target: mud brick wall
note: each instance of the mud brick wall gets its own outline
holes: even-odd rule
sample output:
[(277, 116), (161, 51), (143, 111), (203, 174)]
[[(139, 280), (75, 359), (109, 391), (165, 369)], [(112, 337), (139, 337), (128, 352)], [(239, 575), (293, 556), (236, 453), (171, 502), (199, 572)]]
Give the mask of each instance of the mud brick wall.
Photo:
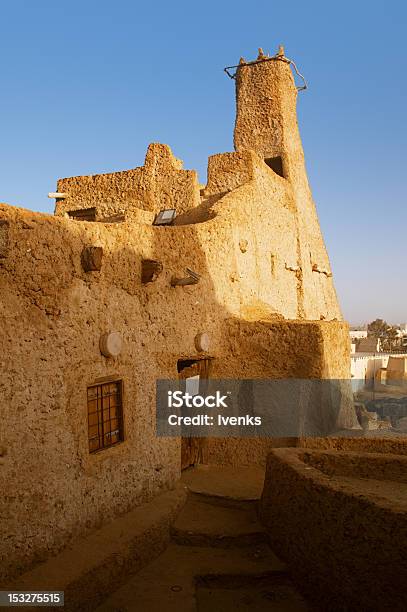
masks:
[[(359, 489), (356, 481), (345, 481), (353, 465), (353, 476), (359, 476), (358, 462), (353, 455), (346, 462), (348, 467), (344, 469), (344, 452), (338, 459), (338, 468), (333, 467), (337, 458), (335, 452), (323, 463), (320, 456), (303, 461), (313, 450), (287, 449), (273, 449), (268, 458), (265, 483), (261, 504), (261, 518), (268, 530), (274, 549), (289, 565), (297, 582), (319, 609), (330, 611), (349, 610), (405, 610), (407, 575), (405, 544), (407, 536), (407, 521), (406, 504), (381, 497), (379, 491), (375, 494), (368, 494)], [(374, 456), (370, 466), (368, 457), (363, 457), (366, 478), (369, 465), (371, 478), (388, 477), (389, 455)], [(398, 488), (397, 480), (404, 471), (396, 470), (392, 477), (394, 490)], [(329, 475), (314, 467), (322, 464), (327, 470), (328, 464), (333, 471)], [(400, 469), (400, 460), (395, 456), (396, 463)], [(383, 469), (377, 467), (381, 462)]]
[[(2, 538), (0, 545), (2, 577), (13, 575), (50, 556), (69, 542), (173, 486), (180, 473), (180, 441), (155, 436), (155, 386), (157, 378), (176, 378), (178, 359), (212, 358), (212, 377), (234, 378), (295, 377), (349, 378), (349, 338), (335, 292), (330, 266), (307, 180), (302, 149), (296, 122), (296, 92), (288, 66), (282, 61), (240, 68), (237, 83), (236, 152), (213, 156), (208, 163), (208, 186), (201, 190), (194, 170), (184, 170), (167, 145), (153, 143), (148, 149), (144, 166), (123, 172), (59, 179), (56, 190), (66, 196), (57, 200), (55, 217), (0, 204), (0, 325), (1, 329), (0, 374), (0, 470)], [(101, 452), (89, 454), (87, 422), (87, 387), (107, 378), (123, 381), (124, 442)], [(223, 462), (263, 462), (269, 447), (257, 441), (229, 440), (209, 444), (210, 458)], [(119, 333), (124, 347), (115, 360), (102, 355), (99, 344), (101, 336), (110, 330)], [(174, 207), (179, 215), (178, 223), (170, 228), (151, 225), (157, 211)], [(152, 282), (142, 283), (142, 260), (154, 260), (162, 271)], [(171, 287), (171, 279), (184, 277), (188, 267), (201, 277), (195, 286)], [(96, 222), (69, 220), (67, 212), (96, 208)], [(194, 343), (196, 334), (207, 332), (211, 343), (207, 353), (198, 353)], [(282, 156), (283, 177), (264, 162), (268, 154)], [(123, 222), (104, 223), (111, 216), (125, 217)], [(101, 255), (97, 262), (83, 253)]]

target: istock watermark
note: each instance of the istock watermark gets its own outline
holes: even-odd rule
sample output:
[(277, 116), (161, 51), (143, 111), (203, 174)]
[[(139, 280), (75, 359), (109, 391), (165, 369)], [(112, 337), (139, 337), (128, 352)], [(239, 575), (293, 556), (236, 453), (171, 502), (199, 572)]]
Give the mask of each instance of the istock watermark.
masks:
[(205, 396), (197, 394), (198, 395), (193, 395), (187, 392), (183, 393), (182, 391), (168, 391), (168, 407), (179, 408), (185, 407), (189, 408), (193, 407), (197, 408), (201, 408), (204, 406), (208, 408), (226, 408), (228, 407), (226, 403), (227, 395), (222, 395), (217, 390), (215, 395), (209, 395)]
[(201, 379), (195, 376), (190, 379), (158, 380), (156, 387), (156, 431), (158, 436), (204, 437), (273, 437), (328, 436), (339, 431), (351, 430), (356, 434), (361, 428), (357, 419), (353, 396), (351, 380), (284, 379), (275, 380), (263, 379)]

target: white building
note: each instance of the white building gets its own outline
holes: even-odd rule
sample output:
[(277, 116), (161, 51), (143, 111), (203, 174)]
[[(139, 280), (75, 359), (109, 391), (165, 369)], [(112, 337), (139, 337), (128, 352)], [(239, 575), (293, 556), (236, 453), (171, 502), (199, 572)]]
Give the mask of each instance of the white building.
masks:
[(350, 330), (349, 332), (351, 340), (359, 339), (363, 338), (367, 338), (367, 330)]
[(366, 388), (367, 389), (373, 389), (376, 372), (382, 368), (387, 368), (389, 357), (399, 357), (404, 356), (399, 353), (365, 353), (364, 352), (351, 354), (351, 380), (353, 392)]

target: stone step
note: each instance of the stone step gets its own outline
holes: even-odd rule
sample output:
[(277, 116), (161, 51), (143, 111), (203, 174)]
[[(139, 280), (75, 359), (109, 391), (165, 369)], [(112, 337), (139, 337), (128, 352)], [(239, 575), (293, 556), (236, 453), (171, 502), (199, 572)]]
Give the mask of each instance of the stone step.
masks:
[(309, 608), (301, 595), (296, 589), (288, 574), (283, 572), (268, 572), (263, 574), (253, 575), (214, 575), (202, 576), (197, 580), (195, 597), (198, 612), (212, 612), (216, 611), (229, 612), (243, 611), (252, 612), (306, 612)]
[(148, 503), (140, 506), (78, 540), (55, 556), (36, 566), (7, 585), (7, 589), (12, 590), (41, 591), (56, 590), (65, 591), (64, 612), (92, 611), (114, 591), (126, 582), (128, 576), (144, 567), (167, 547), (170, 540), (169, 526), (178, 514), (186, 499), (186, 492), (183, 485), (178, 484), (174, 490), (161, 494)]
[(240, 547), (257, 544), (267, 541), (266, 533), (258, 521), (255, 508), (251, 507), (246, 509), (226, 507), (209, 504), (190, 496), (171, 528), (172, 539), (179, 544), (194, 546), (209, 546), (220, 548)]
[(265, 469), (257, 466), (241, 467), (210, 465), (199, 465), (185, 470), (182, 474), (181, 480), (191, 493), (197, 495), (204, 496), (206, 501), (220, 505), (241, 506), (255, 504), (260, 500), (263, 488)]
[(234, 508), (244, 510), (249, 510), (251, 509), (257, 511), (259, 504), (259, 500), (256, 499), (252, 500), (235, 499), (231, 497), (225, 497), (218, 495), (208, 495), (208, 494), (192, 492), (188, 489), (188, 497), (192, 499), (193, 498), (198, 501), (202, 503), (209, 504), (213, 506), (218, 506), (228, 508)]
[[(225, 550), (217, 548), (180, 546), (173, 542), (162, 555), (143, 569), (110, 597), (98, 608), (98, 612), (127, 612), (136, 611), (197, 612), (197, 584), (202, 588), (202, 581), (207, 577), (226, 575), (228, 582), (234, 576), (239, 583), (242, 577), (259, 576), (273, 584), (278, 580), (287, 581), (286, 566), (272, 553), (267, 545), (263, 544), (256, 547), (246, 547)], [(214, 611), (223, 609), (214, 607)]]

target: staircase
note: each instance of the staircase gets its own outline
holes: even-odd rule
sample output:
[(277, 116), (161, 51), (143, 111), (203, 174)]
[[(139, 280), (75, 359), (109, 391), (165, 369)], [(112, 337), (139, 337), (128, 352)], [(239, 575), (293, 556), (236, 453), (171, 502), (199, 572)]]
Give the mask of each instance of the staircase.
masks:
[(282, 612), (299, 612), (309, 609), (291, 582), (286, 566), (275, 556), (269, 546), (267, 536), (257, 518), (256, 508), (261, 491), (263, 475), (261, 471), (251, 468), (236, 469), (216, 466), (200, 466), (183, 472), (183, 480), (188, 489), (187, 501), (172, 527), (172, 538), (169, 546), (161, 555), (128, 580), (126, 584), (114, 593), (98, 608), (99, 612), (153, 611), (172, 612), (219, 612), (240, 611), (261, 612), (270, 610)]

